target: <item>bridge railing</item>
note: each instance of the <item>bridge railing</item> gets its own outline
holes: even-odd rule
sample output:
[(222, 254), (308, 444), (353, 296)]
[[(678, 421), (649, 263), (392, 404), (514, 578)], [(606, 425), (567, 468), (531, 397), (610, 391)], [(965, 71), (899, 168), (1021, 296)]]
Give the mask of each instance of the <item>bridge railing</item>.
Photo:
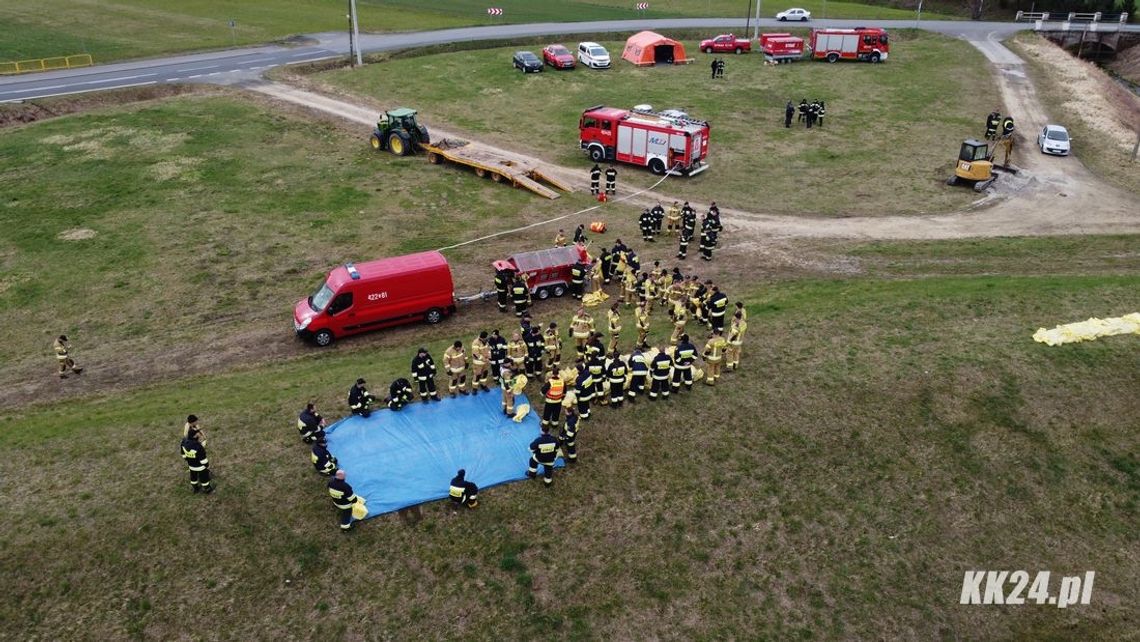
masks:
[(92, 57), (88, 54), (33, 59), (20, 61), (0, 62), (0, 75), (10, 75), (90, 66), (94, 63)]
[(1018, 11), (1014, 20), (1020, 22), (1036, 22), (1061, 21), (1069, 23), (1076, 22), (1090, 22), (1094, 23), (1109, 22), (1117, 22), (1124, 25), (1128, 19), (1128, 13), (1113, 14), (1100, 12), (1086, 13), (1071, 12), (1066, 14), (1062, 13), (1038, 12), (1032, 12)]

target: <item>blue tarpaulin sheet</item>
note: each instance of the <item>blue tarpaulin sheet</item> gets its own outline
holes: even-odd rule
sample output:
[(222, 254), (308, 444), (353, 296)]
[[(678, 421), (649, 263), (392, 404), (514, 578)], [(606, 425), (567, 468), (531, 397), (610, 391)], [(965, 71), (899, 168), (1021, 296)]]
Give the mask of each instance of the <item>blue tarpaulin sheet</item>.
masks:
[[(447, 496), (450, 481), (459, 469), (466, 469), (466, 479), (475, 483), (482, 489), (502, 483), (524, 479), (530, 454), (529, 445), (541, 432), (539, 416), (532, 410), (520, 424), (505, 416), (501, 408), (501, 391), (494, 391), (427, 403), (413, 403), (399, 411), (377, 410), (368, 417), (350, 416), (335, 423), (326, 429), (329, 450), (337, 459), (355, 493), (365, 498), (369, 518)], [(517, 395), (516, 406), (528, 402), (524, 395)]]

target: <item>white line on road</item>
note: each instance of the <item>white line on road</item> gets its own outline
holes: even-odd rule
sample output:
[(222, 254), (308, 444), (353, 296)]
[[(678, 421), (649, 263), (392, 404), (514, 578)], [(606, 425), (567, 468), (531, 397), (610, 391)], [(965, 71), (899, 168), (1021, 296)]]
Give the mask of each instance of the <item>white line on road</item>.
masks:
[(183, 71), (195, 71), (215, 68), (223, 66), (221, 65), (209, 65), (211, 66), (206, 66), (187, 68), (180, 70)]
[(243, 61), (243, 62), (247, 63), (265, 62), (274, 60), (274, 57), (262, 57), (264, 58), (259, 58)]
[(296, 61), (291, 62), (290, 64), (301, 64), (329, 59), (336, 56), (324, 56), (302, 60)]
[(206, 75), (210, 76), (214, 76), (219, 75), (224, 72), (213, 72)]
[[(144, 74), (121, 77), (107, 78), (96, 80), (56, 85), (43, 86), (29, 89), (6, 91), (4, 93), (12, 94), (31, 93), (47, 90), (64, 88), (78, 86), (113, 83), (124, 80), (128, 80), (145, 77), (154, 76), (158, 74)], [(70, 94), (76, 92), (66, 92)]]
[[(115, 89), (119, 89), (137, 87), (157, 84), (157, 81), (149, 81), (145, 82), (135, 83), (102, 88), (98, 88), (95, 90), (107, 89), (105, 90)], [(36, 99), (91, 92), (91, 89), (80, 90), (41, 95), (32, 98)], [(26, 99), (12, 99), (0, 101), (0, 103), (13, 102), (19, 102)]]
[(191, 79), (198, 78), (204, 75), (205, 74), (198, 74), (194, 75), (188, 76), (188, 79)]

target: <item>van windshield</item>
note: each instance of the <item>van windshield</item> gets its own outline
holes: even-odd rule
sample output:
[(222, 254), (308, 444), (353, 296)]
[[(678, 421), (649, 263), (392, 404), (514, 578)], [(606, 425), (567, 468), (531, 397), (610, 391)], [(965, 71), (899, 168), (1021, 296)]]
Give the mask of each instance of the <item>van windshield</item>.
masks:
[(324, 282), (319, 289), (310, 297), (308, 301), (314, 312), (322, 312), (333, 297), (333, 290)]

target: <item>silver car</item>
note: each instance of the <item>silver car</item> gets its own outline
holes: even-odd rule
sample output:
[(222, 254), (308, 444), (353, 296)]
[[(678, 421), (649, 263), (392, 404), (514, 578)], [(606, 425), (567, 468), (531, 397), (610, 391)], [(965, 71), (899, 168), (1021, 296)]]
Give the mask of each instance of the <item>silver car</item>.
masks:
[(1068, 156), (1071, 150), (1071, 139), (1066, 129), (1062, 126), (1058, 125), (1048, 124), (1040, 132), (1038, 138), (1038, 144), (1042, 153)]

